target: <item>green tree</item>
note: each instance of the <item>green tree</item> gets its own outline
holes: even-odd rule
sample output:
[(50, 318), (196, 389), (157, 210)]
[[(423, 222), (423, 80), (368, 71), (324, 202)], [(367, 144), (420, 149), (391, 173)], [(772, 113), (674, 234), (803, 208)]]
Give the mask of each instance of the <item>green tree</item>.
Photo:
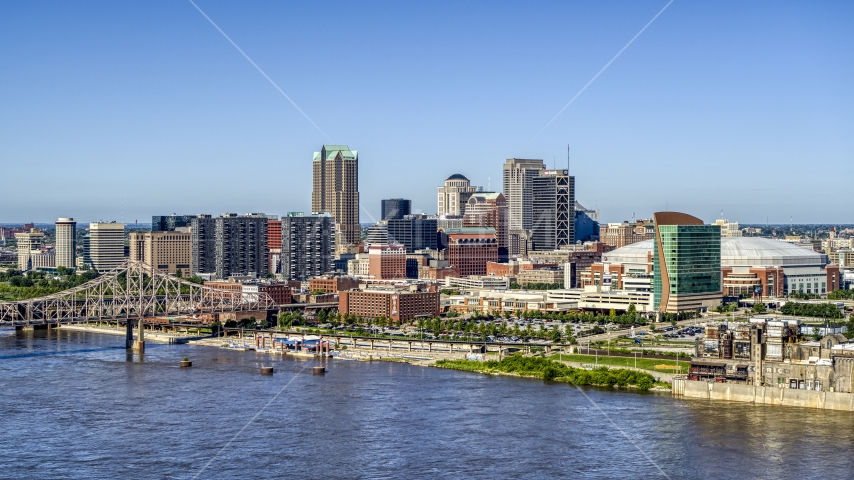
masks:
[(759, 314), (765, 313), (767, 309), (764, 303), (758, 302), (760, 303), (755, 303), (752, 309), (753, 312)]
[(183, 278), (183, 274), (182, 269), (178, 268), (176, 271), (175, 276), (177, 278)]
[(562, 341), (562, 337), (560, 329), (556, 326), (551, 330), (551, 340), (555, 343), (559, 343)]

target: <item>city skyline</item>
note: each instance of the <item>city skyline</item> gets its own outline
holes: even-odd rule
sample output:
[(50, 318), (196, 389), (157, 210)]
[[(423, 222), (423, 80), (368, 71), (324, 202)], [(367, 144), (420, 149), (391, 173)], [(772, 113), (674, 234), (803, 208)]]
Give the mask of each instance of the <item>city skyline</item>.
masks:
[[(603, 223), (646, 217), (656, 210), (689, 211), (709, 223), (723, 210), (726, 217), (743, 223), (825, 223), (850, 221), (844, 202), (827, 202), (828, 170), (851, 173), (852, 63), (837, 60), (851, 57), (853, 6), (840, 2), (814, 6), (787, 4), (726, 5), (652, 1), (603, 6), (549, 3), (482, 8), (482, 4), (423, 6), (321, 4), (288, 6), (195, 2), (320, 128), (315, 130), (189, 2), (135, 6), (6, 4), (2, 8), (0, 35), (8, 46), (0, 92), (0, 154), (8, 178), (25, 178), (34, 168), (47, 173), (40, 182), (64, 182), (67, 187), (38, 190), (22, 181), (6, 183), (7, 200), (0, 209), (0, 222), (49, 222), (68, 215), (83, 223), (100, 220), (143, 221), (157, 213), (285, 212), (310, 210), (311, 170), (304, 158), (324, 143), (346, 144), (360, 152), (361, 224), (380, 218), (381, 198), (411, 198), (413, 212), (435, 213), (435, 187), (457, 172), (487, 190), (501, 192), (502, 164), (511, 157), (543, 159), (547, 168), (566, 168), (566, 144), (571, 145), (570, 174), (576, 177), (578, 202), (601, 211)], [(305, 20), (332, 12), (360, 26), (358, 35), (338, 31), (317, 37)], [(322, 65), (341, 69), (348, 79), (342, 83), (321, 75), (304, 75)], [(549, 120), (581, 90), (577, 100), (549, 125)]]

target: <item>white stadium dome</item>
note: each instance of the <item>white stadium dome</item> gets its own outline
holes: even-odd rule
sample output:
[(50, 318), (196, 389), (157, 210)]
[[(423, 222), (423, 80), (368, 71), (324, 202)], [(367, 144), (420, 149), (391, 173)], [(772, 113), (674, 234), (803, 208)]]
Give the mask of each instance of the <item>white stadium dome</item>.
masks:
[[(790, 243), (766, 238), (752, 237), (721, 237), (721, 266), (726, 267), (744, 266), (759, 267), (812, 266), (823, 266), (827, 264), (827, 256), (806, 248)], [(648, 263), (647, 259), (653, 248), (653, 240), (647, 240), (616, 249), (603, 255), (603, 263)]]

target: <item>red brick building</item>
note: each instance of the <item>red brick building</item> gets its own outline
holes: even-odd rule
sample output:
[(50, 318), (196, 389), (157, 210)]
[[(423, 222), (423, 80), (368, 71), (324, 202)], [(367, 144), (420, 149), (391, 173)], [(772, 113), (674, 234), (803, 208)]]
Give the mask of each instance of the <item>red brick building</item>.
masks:
[(487, 262), (498, 262), (498, 242), (493, 228), (465, 228), (442, 230), (442, 242), (447, 248), (447, 259), (450, 266), (458, 268), (461, 276), (480, 275), (487, 275)]
[(333, 293), (337, 293), (341, 291), (355, 289), (359, 287), (359, 282), (356, 278), (340, 276), (339, 277), (331, 276), (321, 276), (319, 277), (313, 277), (309, 279), (309, 291), (312, 292)]
[(264, 284), (258, 285), (258, 289), (259, 293), (267, 293), (274, 300), (277, 305), (289, 304), (292, 303), (292, 291), (290, 287), (283, 283), (276, 283), (274, 284)]
[(440, 312), (440, 294), (436, 292), (414, 292), (391, 290), (352, 290), (339, 292), (339, 311), (342, 315), (348, 314), (364, 318), (372, 318), (385, 317), (393, 320), (398, 323), (424, 317), (438, 316)]
[(458, 267), (442, 267), (420, 266), (419, 269), (419, 279), (432, 280), (443, 280), (447, 277), (459, 277), (460, 273)]
[(371, 245), (369, 248), (369, 274), (376, 279), (406, 279), (406, 250), (405, 245), (395, 244), (389, 245)]

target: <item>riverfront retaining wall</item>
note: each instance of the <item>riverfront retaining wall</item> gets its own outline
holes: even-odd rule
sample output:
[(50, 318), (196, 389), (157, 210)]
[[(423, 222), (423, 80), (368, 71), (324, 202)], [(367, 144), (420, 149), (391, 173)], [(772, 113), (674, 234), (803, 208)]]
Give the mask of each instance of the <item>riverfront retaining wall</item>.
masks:
[(688, 398), (734, 401), (759, 404), (789, 406), (849, 411), (854, 411), (854, 394), (834, 392), (807, 390), (725, 383), (709, 383), (701, 381), (692, 381), (682, 378), (673, 380), (673, 395)]

